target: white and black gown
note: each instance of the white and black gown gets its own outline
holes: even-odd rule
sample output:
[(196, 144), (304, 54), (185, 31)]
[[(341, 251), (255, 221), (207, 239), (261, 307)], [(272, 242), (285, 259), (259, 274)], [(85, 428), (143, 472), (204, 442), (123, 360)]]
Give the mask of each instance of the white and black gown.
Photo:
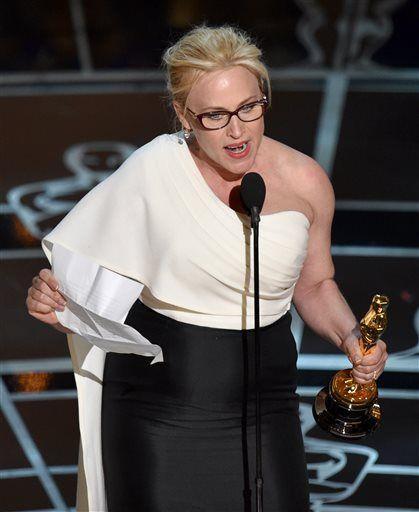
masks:
[[(89, 510), (156, 512), (248, 512), (255, 509), (255, 422), (253, 282), (252, 252), (253, 238), (248, 217), (229, 208), (211, 191), (195, 164), (185, 141), (178, 134), (162, 135), (132, 154), (120, 169), (86, 195), (47, 238), (43, 246), (49, 258), (52, 244), (59, 244), (127, 280), (143, 284), (142, 292), (119, 321), (134, 329), (161, 350), (162, 357), (151, 364), (142, 347), (111, 349), (93, 336), (83, 346), (81, 337), (69, 337), (79, 394), (83, 471), (78, 474), (85, 484)], [(290, 309), (293, 292), (306, 256), (310, 222), (302, 212), (290, 210), (260, 216), (260, 308), (262, 447), (265, 512), (305, 512), (309, 510), (307, 471), (299, 418), (296, 388), (296, 346), (290, 330)]]

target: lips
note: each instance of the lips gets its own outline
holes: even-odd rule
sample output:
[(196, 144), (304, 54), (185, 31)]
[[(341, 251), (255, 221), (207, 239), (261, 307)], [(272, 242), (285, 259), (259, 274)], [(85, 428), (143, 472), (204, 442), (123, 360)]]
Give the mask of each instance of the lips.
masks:
[(249, 141), (241, 141), (233, 144), (230, 144), (223, 147), (227, 148), (237, 148), (241, 146), (242, 146), (248, 142)]
[(242, 141), (237, 143), (236, 143), (225, 146), (224, 147), (228, 155), (234, 158), (242, 158), (248, 155), (250, 151), (250, 142), (248, 141)]

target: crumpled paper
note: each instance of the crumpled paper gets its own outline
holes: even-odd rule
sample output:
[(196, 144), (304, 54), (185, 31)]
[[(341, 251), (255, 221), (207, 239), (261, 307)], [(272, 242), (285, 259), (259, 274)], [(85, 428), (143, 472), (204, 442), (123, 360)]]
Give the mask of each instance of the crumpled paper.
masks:
[(52, 271), (59, 283), (59, 292), (68, 300), (64, 312), (56, 311), (57, 318), (61, 324), (106, 352), (130, 353), (146, 356), (155, 356), (151, 363), (164, 361), (161, 346), (152, 343), (136, 330), (130, 326), (123, 323), (135, 301), (139, 298), (142, 289), (144, 285), (134, 280), (107, 269), (82, 255), (73, 252), (58, 244), (54, 243), (52, 250)]

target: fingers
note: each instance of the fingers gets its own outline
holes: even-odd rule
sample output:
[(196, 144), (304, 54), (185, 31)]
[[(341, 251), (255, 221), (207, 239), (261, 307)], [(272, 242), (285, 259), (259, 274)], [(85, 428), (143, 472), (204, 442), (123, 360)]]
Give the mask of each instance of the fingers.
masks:
[(356, 365), (361, 363), (363, 356), (360, 346), (358, 338), (352, 335), (351, 339), (347, 340), (346, 345), (346, 352), (349, 359), (353, 365)]
[[(51, 300), (58, 305), (58, 304), (65, 305), (66, 303), (65, 299), (59, 292), (54, 289), (58, 287), (58, 282), (53, 275), (48, 269), (42, 269), (39, 274), (33, 278), (32, 283), (32, 287), (28, 291), (28, 296), (30, 296), (34, 299), (43, 302), (48, 305), (51, 305)], [(50, 300), (47, 300), (48, 297)], [(44, 294), (41, 296), (40, 294)]]
[(42, 269), (37, 276), (32, 279), (32, 285), (28, 290), (26, 301), (26, 306), (30, 315), (39, 320), (45, 323), (54, 325), (58, 323), (58, 319), (55, 311), (64, 311), (66, 303), (65, 298), (57, 291), (59, 284), (55, 277), (49, 269)]
[(55, 312), (47, 312), (43, 313), (41, 312), (37, 312), (33, 310), (29, 310), (28, 313), (33, 317), (47, 324), (53, 325), (53, 326), (59, 323), (58, 319)]
[(360, 364), (365, 365), (363, 366), (369, 365), (373, 365), (377, 364), (379, 360), (380, 360), (383, 353), (386, 353), (386, 345), (384, 341), (380, 340), (378, 340), (377, 344), (372, 348), (362, 357), (362, 361)]
[(352, 374), (354, 379), (358, 382), (362, 384), (365, 384), (370, 382), (373, 380), (377, 380), (383, 372), (384, 370), (384, 364), (383, 366), (370, 372), (361, 372), (355, 368), (352, 369)]
[(388, 356), (387, 352), (382, 352), (378, 355), (380, 355), (380, 359), (376, 360), (376, 357), (374, 360), (373, 364), (364, 364), (364, 361), (370, 362), (368, 360), (364, 359), (363, 359), (359, 365), (355, 365), (358, 370), (365, 373), (371, 373), (376, 370), (377, 370), (382, 367), (385, 363), (388, 357)]
[(57, 280), (54, 276), (50, 269), (44, 268), (46, 269), (41, 269), (40, 273), (39, 271), (39, 276), (51, 289), (55, 291), (59, 289), (59, 284)]
[[(388, 358), (388, 354), (385, 349), (385, 344), (383, 341), (381, 346), (376, 345), (375, 349), (376, 349), (374, 354), (370, 354), (364, 357), (359, 365), (354, 365), (352, 372), (353, 376), (357, 382), (364, 383), (369, 382), (373, 380), (377, 380), (384, 370), (385, 365)], [(365, 363), (373, 363), (371, 364), (363, 364)]]
[(384, 369), (388, 356), (385, 342), (381, 340), (378, 341), (376, 345), (365, 354), (363, 352), (359, 340), (354, 336), (348, 336), (344, 343), (344, 349), (353, 366), (352, 374), (355, 381), (364, 384), (370, 382), (379, 378)]
[(42, 319), (46, 318), (49, 314), (52, 318), (55, 314), (56, 309), (48, 305), (41, 302), (35, 300), (30, 297), (26, 298), (26, 304), (29, 314), (37, 318), (41, 319), (40, 317), (35, 315), (41, 315)]
[(65, 301), (61, 298), (57, 301), (52, 298), (46, 294), (32, 287), (28, 292), (28, 306), (31, 306), (30, 310), (31, 309), (39, 312), (41, 307), (42, 312), (52, 311), (57, 309), (60, 311), (64, 311), (65, 307)]

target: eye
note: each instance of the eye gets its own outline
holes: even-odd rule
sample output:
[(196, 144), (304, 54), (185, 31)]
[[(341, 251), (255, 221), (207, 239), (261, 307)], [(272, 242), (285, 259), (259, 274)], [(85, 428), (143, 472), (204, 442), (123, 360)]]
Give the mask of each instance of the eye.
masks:
[(250, 112), (255, 108), (256, 104), (257, 103), (251, 103), (253, 104), (244, 105), (244, 106), (240, 108), (240, 112), (244, 112), (245, 113)]
[(203, 116), (211, 120), (215, 121), (223, 119), (226, 115), (225, 113), (221, 112), (211, 112), (206, 114)]

